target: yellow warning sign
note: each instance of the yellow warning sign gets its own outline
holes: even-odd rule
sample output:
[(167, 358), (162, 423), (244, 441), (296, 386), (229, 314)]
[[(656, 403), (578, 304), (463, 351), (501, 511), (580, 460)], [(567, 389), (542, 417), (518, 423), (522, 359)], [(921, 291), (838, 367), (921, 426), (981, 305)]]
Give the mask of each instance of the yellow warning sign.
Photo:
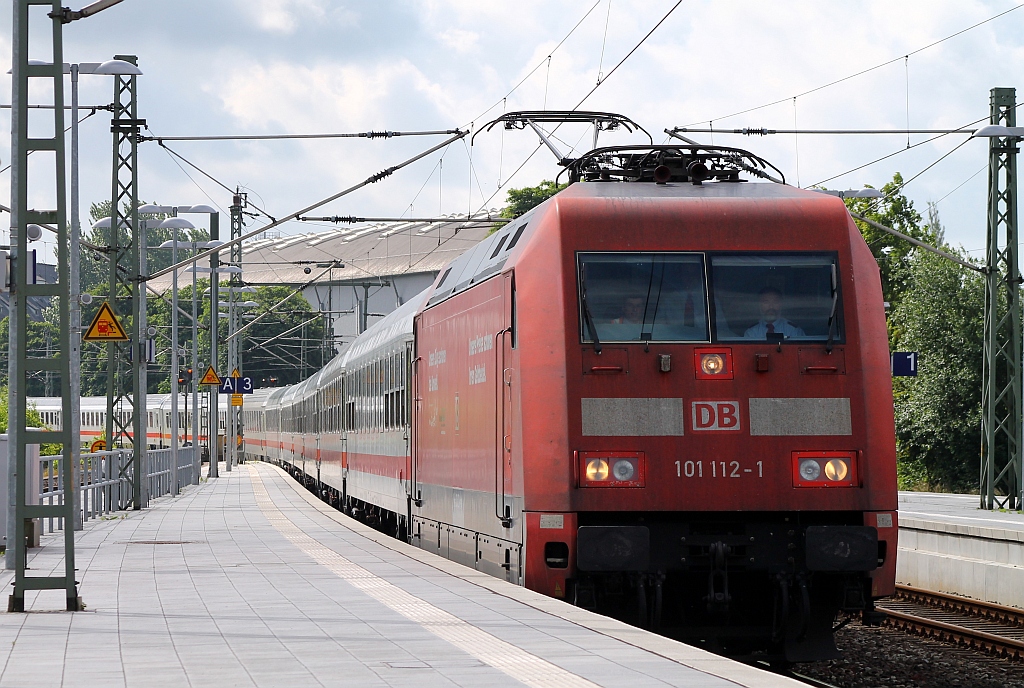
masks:
[(90, 453), (94, 453), (106, 450), (105, 449), (105, 440), (101, 439), (97, 439), (92, 442), (90, 446)]
[(231, 394), (231, 406), (236, 407), (243, 407), (243, 394)]
[(83, 341), (128, 341), (129, 337), (114, 313), (108, 302), (103, 302), (83, 337)]
[(232, 371), (231, 377), (237, 379), (241, 377), (241, 375), (237, 367)]
[(220, 385), (221, 381), (212, 365), (210, 365), (198, 384), (202, 385)]

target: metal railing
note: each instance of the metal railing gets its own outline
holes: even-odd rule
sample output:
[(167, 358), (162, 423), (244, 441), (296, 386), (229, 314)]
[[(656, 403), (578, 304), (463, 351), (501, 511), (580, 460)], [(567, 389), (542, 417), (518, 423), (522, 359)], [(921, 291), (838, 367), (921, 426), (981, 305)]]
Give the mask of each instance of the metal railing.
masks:
[[(83, 522), (100, 517), (125, 508), (132, 495), (132, 449), (82, 453), (79, 485)], [(193, 455), (193, 447), (178, 447), (178, 467), (173, 466), (171, 449), (147, 450), (149, 468), (147, 484), (150, 499), (179, 494), (183, 486), (195, 482)], [(59, 505), (64, 504), (63, 475), (65, 468), (62, 456), (39, 456), (35, 469), (39, 487), (38, 504)], [(63, 529), (62, 518), (47, 518), (43, 524), (43, 532), (54, 532)]]

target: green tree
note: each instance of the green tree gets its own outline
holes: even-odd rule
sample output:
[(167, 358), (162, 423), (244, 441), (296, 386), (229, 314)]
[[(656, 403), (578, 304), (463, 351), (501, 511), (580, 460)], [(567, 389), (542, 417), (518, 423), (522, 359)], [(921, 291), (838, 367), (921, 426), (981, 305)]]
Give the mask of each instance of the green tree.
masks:
[[(170, 387), (170, 293), (162, 298), (147, 292), (147, 324), (157, 328), (158, 360), (149, 366), (148, 391), (152, 393), (170, 393)], [(82, 321), (87, 327), (100, 305), (106, 299), (109, 292), (109, 263), (105, 255), (86, 249), (82, 253), (81, 268), (82, 291), (91, 293), (95, 297), (92, 304), (83, 308)], [(82, 396), (105, 396), (107, 381), (107, 344), (84, 343), (81, 351), (82, 367)], [(168, 217), (162, 214), (142, 214), (139, 218), (147, 221), (147, 264), (150, 274), (171, 265), (172, 251), (157, 248), (163, 242), (174, 238), (174, 230), (155, 227), (157, 222)], [(101, 246), (109, 245), (110, 229), (106, 228), (91, 228), (84, 234), (85, 241)], [(191, 230), (178, 230), (177, 237), (179, 241), (207, 241), (210, 235), (204, 227)], [(90, 205), (90, 216), (93, 223), (110, 215), (110, 201), (106, 200)], [(191, 347), (191, 323), (184, 315), (179, 320), (180, 347)], [(180, 305), (186, 312), (190, 312), (191, 283), (179, 291)], [(132, 320), (131, 315), (117, 309), (123, 325), (129, 330)], [(127, 228), (122, 228), (118, 240), (125, 245), (129, 238)], [(178, 251), (179, 260), (186, 258), (191, 253), (182, 249)], [(200, 293), (208, 287), (208, 282), (203, 282)], [(208, 317), (208, 308), (204, 306), (201, 312)]]
[[(275, 311), (246, 330), (241, 343), (243, 368), (246, 375), (252, 377), (258, 387), (280, 386), (301, 381), (325, 365), (334, 355), (333, 344), (324, 338), (323, 318), (312, 319), (315, 313), (301, 293), (296, 293)], [(260, 308), (253, 308), (246, 311), (257, 315), (271, 308), (294, 291), (291, 287), (262, 286), (257, 288), (256, 293), (245, 295), (260, 304)], [(221, 336), (226, 338), (226, 328)], [(287, 330), (295, 330), (282, 336)], [(273, 339), (269, 344), (262, 344)]]
[[(919, 354), (918, 377), (893, 378), (897, 435), (898, 471), (901, 488), (970, 491), (977, 489), (978, 454), (980, 442), (984, 284), (982, 276), (940, 256), (916, 248), (906, 258), (905, 288), (891, 314), (894, 350), (915, 351)], [(965, 253), (944, 245), (944, 249), (968, 259)], [(932, 212), (933, 227), (937, 225), (937, 213)]]
[[(0, 387), (0, 433), (7, 433), (8, 429), (9, 411), (9, 399), (7, 386), (4, 385)], [(26, 411), (26, 427), (44, 428), (46, 427), (43, 422), (40, 414), (34, 406), (29, 405)], [(62, 444), (55, 444), (49, 443), (40, 445), (40, 455), (45, 456), (54, 456), (61, 453)]]
[[(896, 172), (892, 180), (880, 189), (883, 199), (854, 198), (845, 200), (849, 209), (879, 223), (895, 229), (919, 240), (934, 244), (942, 241), (941, 231), (933, 231), (929, 223), (923, 223), (921, 214), (914, 208), (914, 203), (899, 191), (904, 182), (901, 174)], [(883, 298), (895, 309), (905, 289), (909, 274), (909, 262), (915, 246), (906, 241), (856, 219), (854, 219), (879, 265), (881, 276)]]
[(544, 180), (538, 186), (510, 189), (507, 194), (508, 205), (502, 209), (500, 216), (506, 218), (517, 218), (542, 203), (567, 187), (569, 183), (557, 184), (550, 180)]

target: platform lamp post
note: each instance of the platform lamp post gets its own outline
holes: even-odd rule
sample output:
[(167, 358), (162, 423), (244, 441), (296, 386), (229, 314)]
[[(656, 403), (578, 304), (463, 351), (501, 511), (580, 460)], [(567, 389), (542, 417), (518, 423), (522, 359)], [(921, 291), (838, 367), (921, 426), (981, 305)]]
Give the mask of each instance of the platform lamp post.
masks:
[[(180, 392), (178, 388), (179, 372), (178, 299), (178, 274), (175, 270), (172, 275), (171, 338), (171, 365), (170, 378), (171, 400), (171, 424), (174, 430), (171, 445), (171, 454), (175, 475), (176, 493), (180, 491), (180, 467), (178, 453), (180, 434), (180, 418), (178, 406)], [(194, 229), (194, 225), (184, 218), (176, 217), (177, 208), (171, 208), (169, 213), (173, 216), (162, 221), (157, 227), (172, 230), (172, 241), (162, 243), (158, 248), (166, 248), (169, 242), (172, 253), (172, 265), (177, 263), (178, 229)], [(145, 205), (139, 208), (139, 213), (159, 213), (166, 212), (161, 206)]]
[[(190, 206), (187, 211), (179, 206), (179, 213), (202, 214), (209, 214), (209, 240), (203, 248), (214, 248), (223, 244), (219, 237), (219, 211), (208, 205), (203, 204)], [(197, 448), (199, 432), (198, 405), (198, 380), (193, 379), (193, 449)], [(194, 261), (191, 268), (193, 275), (193, 318), (198, 318), (196, 286), (196, 272), (201, 271)], [(211, 398), (211, 416), (214, 441), (211, 446), (216, 447), (217, 430), (215, 405), (216, 401), (216, 393)], [(211, 448), (211, 461), (209, 477), (217, 477), (219, 472), (216, 460), (216, 452)], [(198, 348), (193, 348), (193, 377), (201, 374), (198, 365)], [(215, 270), (219, 263), (219, 254), (215, 253), (210, 256), (210, 271)], [(211, 329), (212, 354), (216, 352), (216, 328)], [(216, 308), (212, 306), (217, 300), (215, 295), (211, 302), (211, 311), (215, 319)], [(211, 354), (211, 362), (216, 366), (216, 356)], [(217, 279), (211, 279), (211, 286), (216, 283)], [(199, 341), (194, 337), (193, 342)]]
[[(159, 227), (173, 230), (173, 239), (164, 242), (155, 248), (164, 250), (168, 249), (172, 250), (172, 263), (177, 263), (177, 249), (181, 248), (195, 252), (199, 249), (208, 249), (224, 244), (220, 241), (179, 241), (178, 236), (178, 229), (195, 230), (194, 224), (177, 215), (190, 213), (203, 214), (217, 214), (216, 210), (207, 205), (177, 206), (147, 204), (139, 207), (138, 212), (142, 214), (170, 214), (171, 216), (160, 223)], [(177, 385), (181, 355), (178, 344), (179, 335), (178, 320), (179, 309), (178, 300), (178, 275), (176, 270), (172, 275), (172, 360), (171, 381), (175, 396), (172, 396), (172, 419), (175, 424), (176, 432), (181, 419), (177, 414)], [(198, 485), (200, 469), (199, 457), (196, 450), (198, 439), (198, 381), (192, 380), (193, 411), (192, 430), (193, 464), (193, 483)], [(198, 304), (196, 292), (196, 270), (186, 269), (193, 274), (192, 297), (192, 347), (191, 366), (194, 374), (198, 367)], [(186, 414), (187, 418), (187, 398), (188, 390), (186, 387)], [(184, 435), (188, 438), (187, 426)], [(172, 453), (177, 454), (176, 447)]]
[[(202, 267), (194, 266), (185, 271), (195, 271), (211, 274), (209, 294), (211, 310), (210, 321), (210, 365), (216, 368), (218, 364), (219, 307), (219, 280), (220, 274), (229, 273), (242, 273), (242, 268), (235, 266), (220, 266), (217, 252), (210, 255), (211, 267)], [(218, 398), (219, 390), (210, 390), (209, 425), (210, 466), (209, 477), (219, 477), (219, 425)], [(231, 471), (230, 465), (226, 465), (226, 470)]]
[[(119, 76), (141, 75), (142, 71), (135, 65), (123, 60), (114, 59), (99, 63), (89, 63), (65, 64), (64, 72), (71, 76), (71, 133), (70, 178), (70, 220), (71, 230), (69, 238), (70, 259), (69, 264), (69, 298), (71, 351), (69, 355), (71, 399), (70, 429), (72, 440), (72, 479), (75, 486), (80, 484), (81, 443), (80, 436), (81, 413), (80, 408), (81, 386), (81, 309), (82, 303), (80, 273), (80, 243), (81, 235), (80, 212), (79, 121), (79, 74), (88, 74)], [(73, 497), (75, 518), (73, 528), (78, 531), (83, 528), (80, 490), (74, 490)]]
[[(1022, 509), (1022, 478), (1022, 363), (1021, 310), (1019, 288), (1021, 278), (1018, 257), (1016, 158), (1019, 144), (1024, 137), (1024, 127), (1017, 127), (1015, 120), (1015, 88), (996, 88), (991, 91), (990, 125), (978, 129), (972, 137), (989, 139), (989, 166), (985, 306), (984, 310), (982, 444), (980, 475), (981, 509), (1004, 508), (1014, 510)], [(999, 243), (1001, 233), (1005, 237), (1002, 248)]]

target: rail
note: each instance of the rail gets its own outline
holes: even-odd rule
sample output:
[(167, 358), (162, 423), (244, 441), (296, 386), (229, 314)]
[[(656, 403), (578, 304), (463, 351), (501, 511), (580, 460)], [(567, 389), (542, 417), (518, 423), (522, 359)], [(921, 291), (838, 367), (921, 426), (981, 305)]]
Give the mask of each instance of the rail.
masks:
[[(128, 506), (132, 490), (132, 450), (124, 449), (81, 454), (79, 485), (82, 521), (103, 517)], [(197, 482), (192, 447), (179, 447), (178, 452), (178, 467), (174, 466), (171, 448), (146, 450), (149, 467), (146, 484), (151, 499), (180, 493), (181, 488), (185, 485)], [(45, 505), (63, 505), (65, 496), (63, 485), (65, 467), (62, 456), (38, 456), (35, 473), (39, 488), (38, 503)], [(47, 518), (43, 524), (43, 532), (55, 532), (63, 529), (63, 518)]]
[(943, 640), (998, 656), (1020, 661), (1024, 659), (1024, 611), (949, 594), (923, 590), (907, 586), (897, 586), (897, 596), (878, 605), (888, 615), (887, 624), (915, 634)]

